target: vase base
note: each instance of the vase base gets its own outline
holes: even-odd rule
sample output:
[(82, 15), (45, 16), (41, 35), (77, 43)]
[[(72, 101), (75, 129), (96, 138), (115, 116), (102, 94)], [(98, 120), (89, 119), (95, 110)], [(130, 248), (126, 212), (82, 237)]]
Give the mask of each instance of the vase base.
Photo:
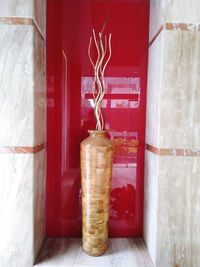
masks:
[(105, 244), (103, 244), (101, 248), (85, 248), (83, 245), (83, 249), (86, 253), (87, 254), (90, 256), (92, 256), (96, 257), (100, 256), (105, 253), (108, 247), (108, 242), (105, 242)]

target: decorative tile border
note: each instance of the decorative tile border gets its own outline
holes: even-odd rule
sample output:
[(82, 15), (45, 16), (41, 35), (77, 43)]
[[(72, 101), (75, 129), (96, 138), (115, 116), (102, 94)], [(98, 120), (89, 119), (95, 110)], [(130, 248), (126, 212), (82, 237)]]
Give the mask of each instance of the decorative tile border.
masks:
[(188, 31), (197, 32), (195, 31), (200, 31), (200, 24), (198, 23), (171, 23), (167, 22), (164, 24), (164, 28), (167, 30), (173, 30)]
[(149, 47), (150, 47), (162, 31), (162, 30), (166, 29), (167, 30), (175, 30), (184, 31), (195, 32), (200, 31), (200, 23), (175, 23), (167, 22), (163, 24), (159, 29), (152, 39), (149, 43)]
[(35, 154), (39, 152), (44, 149), (45, 149), (45, 144), (43, 143), (44, 144), (40, 144), (33, 147), (29, 146), (31, 147), (19, 146), (16, 147), (12, 146), (1, 146), (0, 149), (0, 154)]
[(34, 26), (37, 31), (43, 40), (45, 40), (45, 38), (39, 26), (35, 20), (34, 18), (26, 17), (28, 18), (22, 17), (0, 17), (0, 24), (18, 25), (30, 25)]
[(200, 157), (200, 149), (173, 149), (161, 148), (157, 148), (148, 144), (146, 144), (146, 150), (147, 150), (157, 155), (162, 156), (187, 156)]

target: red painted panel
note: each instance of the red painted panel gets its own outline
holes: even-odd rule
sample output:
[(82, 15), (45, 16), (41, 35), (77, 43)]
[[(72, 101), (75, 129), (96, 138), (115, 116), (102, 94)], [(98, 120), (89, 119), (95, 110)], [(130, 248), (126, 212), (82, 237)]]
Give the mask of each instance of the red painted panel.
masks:
[(149, 5), (148, 0), (47, 0), (47, 95), (48, 99), (47, 116), (48, 129), (47, 134), (47, 189), (46, 226), (47, 236), (81, 236), (81, 201), (80, 178), (80, 158), (79, 153), (80, 143), (87, 135), (87, 130), (95, 128), (94, 117), (92, 107), (93, 103), (91, 87), (93, 72), (89, 61), (87, 51), (90, 37), (93, 27), (96, 31), (100, 31), (109, 11), (110, 13), (109, 20), (105, 30), (105, 34), (112, 33), (112, 56), (105, 73), (105, 80), (107, 87), (105, 98), (102, 105), (109, 136), (113, 141), (115, 147), (111, 199), (110, 220), (109, 227), (111, 236), (142, 236), (144, 156), (145, 121), (146, 84), (148, 48), (148, 35)]

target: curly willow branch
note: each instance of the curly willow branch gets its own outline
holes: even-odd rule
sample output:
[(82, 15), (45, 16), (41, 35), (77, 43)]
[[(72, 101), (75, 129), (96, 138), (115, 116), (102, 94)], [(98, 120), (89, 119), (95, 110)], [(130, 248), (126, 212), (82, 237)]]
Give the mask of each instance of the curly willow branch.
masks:
[[(99, 130), (103, 130), (104, 128), (104, 121), (101, 109), (101, 103), (102, 103), (105, 92), (105, 86), (104, 75), (105, 69), (111, 57), (112, 52), (111, 45), (111, 34), (109, 34), (108, 42), (106, 36), (104, 42), (103, 41), (102, 33), (103, 31), (99, 33), (99, 37), (98, 41), (94, 30), (93, 28), (93, 35), (90, 39), (89, 43), (88, 52), (89, 59), (91, 63), (94, 70), (94, 76), (92, 88), (93, 92), (94, 104), (94, 110), (96, 121), (96, 129)], [(96, 61), (93, 61), (91, 55), (91, 50), (92, 40), (94, 41), (95, 47), (97, 51), (97, 57)], [(107, 56), (107, 52), (108, 50), (108, 54)]]

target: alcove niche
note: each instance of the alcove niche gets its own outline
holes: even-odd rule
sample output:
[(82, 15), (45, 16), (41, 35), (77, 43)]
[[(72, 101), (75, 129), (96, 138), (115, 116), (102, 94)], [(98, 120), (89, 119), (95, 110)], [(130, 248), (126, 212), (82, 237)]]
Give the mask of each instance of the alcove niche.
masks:
[[(149, 1), (145, 0), (75, 0), (47, 0), (46, 26), (47, 86), (47, 160), (46, 205), (46, 239), (37, 260), (37, 266), (79, 266), (83, 265), (92, 266), (96, 265), (117, 266), (136, 266), (153, 266), (143, 240), (143, 215), (145, 128), (148, 49), (149, 21)], [(93, 28), (97, 35), (102, 29), (105, 22), (104, 35), (112, 34), (112, 56), (105, 73), (106, 93), (102, 105), (103, 112), (105, 119), (105, 126), (108, 131), (108, 135), (114, 143), (114, 155), (110, 215), (109, 227), (110, 245), (106, 254), (98, 258), (91, 258), (82, 251), (81, 244), (81, 193), (80, 170), (80, 142), (87, 137), (87, 130), (95, 128), (93, 109), (92, 84), (94, 74), (93, 69), (88, 57), (88, 49), (89, 41)], [(93, 46), (92, 54), (95, 58), (95, 51)]]

